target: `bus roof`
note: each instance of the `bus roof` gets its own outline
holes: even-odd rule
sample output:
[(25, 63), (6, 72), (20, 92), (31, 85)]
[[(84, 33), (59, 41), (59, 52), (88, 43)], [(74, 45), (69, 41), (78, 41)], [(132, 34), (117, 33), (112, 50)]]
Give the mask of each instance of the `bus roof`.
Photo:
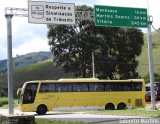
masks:
[(133, 79), (119, 80), (115, 80), (101, 79), (103, 80), (96, 78), (75, 78), (71, 79), (73, 78), (67, 78), (69, 79), (65, 79), (53, 80), (39, 80), (29, 81), (25, 82), (28, 83), (43, 82), (49, 82), (47, 83), (52, 82), (58, 83), (63, 82), (67, 82), (65, 83), (70, 82), (118, 82), (116, 81), (121, 82), (131, 82), (135, 81), (133, 82), (145, 81), (142, 79)]
[(76, 78), (74, 79), (60, 79), (57, 81), (63, 81), (61, 82), (65, 81), (63, 82), (68, 81), (98, 81), (100, 79), (96, 78)]

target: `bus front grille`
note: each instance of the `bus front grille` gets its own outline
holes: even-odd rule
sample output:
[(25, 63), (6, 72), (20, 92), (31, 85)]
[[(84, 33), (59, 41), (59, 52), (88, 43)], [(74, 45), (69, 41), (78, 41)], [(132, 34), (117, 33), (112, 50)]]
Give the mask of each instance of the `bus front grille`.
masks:
[(135, 102), (135, 106), (139, 107), (142, 106), (142, 99), (136, 99)]

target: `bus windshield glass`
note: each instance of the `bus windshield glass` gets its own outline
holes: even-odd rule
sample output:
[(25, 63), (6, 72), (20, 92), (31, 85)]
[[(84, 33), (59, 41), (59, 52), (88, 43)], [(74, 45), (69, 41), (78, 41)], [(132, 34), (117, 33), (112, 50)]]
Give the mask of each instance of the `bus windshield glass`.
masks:
[(24, 91), (23, 98), (23, 104), (33, 103), (35, 99), (36, 93), (37, 91), (38, 83), (27, 83)]

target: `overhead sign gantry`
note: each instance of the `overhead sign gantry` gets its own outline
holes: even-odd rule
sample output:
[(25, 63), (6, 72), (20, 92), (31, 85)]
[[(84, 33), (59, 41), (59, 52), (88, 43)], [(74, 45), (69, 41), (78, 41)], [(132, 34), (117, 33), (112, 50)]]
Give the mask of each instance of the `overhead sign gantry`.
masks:
[(119, 7), (107, 6), (95, 5), (94, 9), (95, 13), (95, 15), (94, 16), (92, 11), (75, 11), (75, 5), (72, 3), (55, 3), (39, 1), (29, 1), (28, 8), (29, 9), (19, 8), (13, 8), (9, 7), (5, 8), (5, 14), (7, 21), (7, 27), (8, 57), (8, 88), (9, 114), (13, 114), (13, 85), (12, 64), (12, 25), (11, 21), (13, 16), (17, 16), (28, 17), (28, 21), (29, 23), (50, 24), (59, 24), (74, 25), (76, 19), (85, 20), (91, 20), (95, 18), (95, 25), (98, 26), (102, 26), (123, 27), (133, 27), (144, 28), (148, 28), (148, 45), (149, 67), (150, 72), (151, 92), (151, 96), (152, 110), (155, 110), (155, 95), (153, 83), (154, 82), (153, 67), (152, 42), (151, 31), (151, 27), (152, 21), (150, 16), (148, 17), (146, 9), (136, 8)]

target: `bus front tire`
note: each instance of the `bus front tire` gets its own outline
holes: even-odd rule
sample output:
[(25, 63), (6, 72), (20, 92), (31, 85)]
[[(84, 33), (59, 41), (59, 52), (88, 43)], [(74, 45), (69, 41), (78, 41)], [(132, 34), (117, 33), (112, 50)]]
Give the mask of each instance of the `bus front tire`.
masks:
[(115, 108), (114, 104), (110, 103), (107, 103), (105, 106), (105, 110), (114, 110)]
[(47, 111), (47, 107), (44, 105), (39, 105), (36, 112), (38, 115), (45, 115)]

